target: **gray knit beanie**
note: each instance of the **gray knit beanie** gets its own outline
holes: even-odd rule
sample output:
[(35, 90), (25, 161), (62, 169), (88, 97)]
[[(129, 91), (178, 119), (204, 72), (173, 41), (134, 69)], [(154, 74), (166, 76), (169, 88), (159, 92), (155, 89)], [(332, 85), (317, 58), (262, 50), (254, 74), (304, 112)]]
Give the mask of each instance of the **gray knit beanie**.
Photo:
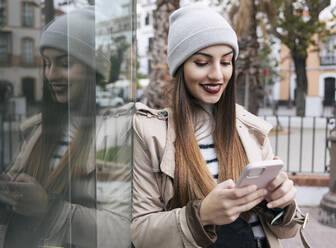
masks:
[(237, 59), (239, 50), (236, 33), (225, 19), (218, 13), (214, 10), (202, 4), (191, 4), (174, 11), (170, 16), (170, 27), (168, 37), (168, 65), (170, 70), (170, 74), (174, 76), (179, 66), (184, 63), (186, 59), (198, 51), (209, 46), (219, 44), (225, 44), (233, 47), (235, 59)]
[(95, 49), (95, 13), (94, 8), (90, 7), (76, 10), (56, 18), (46, 26), (41, 36), (40, 43), (40, 53), (42, 54), (44, 48), (54, 48), (65, 52), (76, 58), (93, 69), (98, 72), (103, 76), (106, 74), (109, 61), (106, 57)]

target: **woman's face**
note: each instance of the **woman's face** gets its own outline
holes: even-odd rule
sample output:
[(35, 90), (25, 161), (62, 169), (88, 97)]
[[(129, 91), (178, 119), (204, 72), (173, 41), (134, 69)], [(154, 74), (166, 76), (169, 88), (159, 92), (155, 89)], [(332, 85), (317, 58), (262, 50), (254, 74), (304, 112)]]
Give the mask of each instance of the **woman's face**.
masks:
[(233, 67), (232, 62), (233, 56), (233, 52), (232, 48), (226, 45), (215, 45), (200, 50), (185, 61), (184, 66), (184, 77), (186, 85), (190, 93), (197, 99), (204, 103), (210, 104), (214, 104), (218, 102), (226, 87), (232, 75)]
[(44, 75), (45, 75), (47, 79), (51, 89), (54, 93), (57, 101), (61, 103), (69, 102), (69, 100), (74, 101), (80, 99), (87, 70), (86, 66), (73, 57), (61, 51), (55, 49), (47, 48), (43, 50), (43, 54), (42, 56), (44, 61), (45, 67)]

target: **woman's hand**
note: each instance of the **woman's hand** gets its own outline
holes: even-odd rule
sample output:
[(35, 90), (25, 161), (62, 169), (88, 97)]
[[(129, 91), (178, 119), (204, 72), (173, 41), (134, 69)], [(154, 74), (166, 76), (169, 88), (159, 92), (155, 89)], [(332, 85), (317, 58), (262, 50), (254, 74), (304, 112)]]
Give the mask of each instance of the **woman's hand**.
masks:
[(276, 178), (271, 181), (267, 186), (268, 195), (265, 197), (268, 202), (267, 207), (270, 208), (283, 208), (287, 206), (295, 199), (296, 193), (296, 189), (295, 189), (293, 181), (289, 179), (287, 174), (285, 172), (281, 171)]
[(36, 179), (28, 175), (23, 173), (18, 176), (14, 182), (10, 181), (0, 181), (0, 201), (10, 206), (13, 211), (26, 216), (31, 216), (42, 217), (46, 213), (48, 204), (48, 196), (46, 192), (42, 187), (36, 180)]
[(223, 182), (217, 185), (204, 199), (201, 204), (200, 211), (201, 224), (206, 225), (212, 224), (221, 225), (228, 224), (234, 222), (238, 218), (240, 214), (249, 210), (260, 203), (264, 198), (267, 192), (265, 189), (261, 189), (257, 190), (257, 185), (251, 185), (240, 188), (236, 188), (234, 183), (231, 179)]

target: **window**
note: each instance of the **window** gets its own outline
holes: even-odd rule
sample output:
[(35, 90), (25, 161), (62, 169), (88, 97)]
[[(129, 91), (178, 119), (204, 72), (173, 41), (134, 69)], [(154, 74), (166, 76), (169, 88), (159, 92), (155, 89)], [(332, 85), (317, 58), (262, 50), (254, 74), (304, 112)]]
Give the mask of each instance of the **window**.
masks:
[(327, 77), (326, 79), (325, 77), (324, 83), (325, 87), (324, 88), (324, 94), (323, 105), (326, 106), (333, 106), (335, 98), (335, 91), (336, 87), (335, 80), (336, 82), (335, 78), (331, 77)]
[(33, 103), (35, 100), (35, 79), (31, 77), (26, 77), (21, 80), (21, 84), (22, 92), (26, 99), (27, 103)]
[(145, 19), (145, 24), (146, 26), (150, 24), (150, 15), (151, 14), (147, 13)]
[(6, 0), (0, 0), (0, 25), (5, 25), (6, 23)]
[(148, 72), (148, 76), (152, 71), (152, 60), (149, 59), (148, 62), (147, 66), (148, 66), (147, 70)]
[(148, 40), (148, 51), (151, 51), (153, 48), (153, 37), (150, 37)]
[(320, 59), (320, 64), (323, 65), (336, 65), (336, 35), (335, 35), (328, 38), (327, 42), (322, 44), (322, 51)]
[(33, 51), (33, 40), (29, 38), (24, 38), (22, 41), (22, 64), (26, 65), (30, 65), (33, 64), (34, 60)]
[(0, 32), (0, 64), (9, 64), (11, 59), (11, 33), (7, 32)]
[(32, 3), (27, 2), (23, 2), (22, 5), (22, 26), (27, 27), (32, 27), (33, 25), (33, 7)]

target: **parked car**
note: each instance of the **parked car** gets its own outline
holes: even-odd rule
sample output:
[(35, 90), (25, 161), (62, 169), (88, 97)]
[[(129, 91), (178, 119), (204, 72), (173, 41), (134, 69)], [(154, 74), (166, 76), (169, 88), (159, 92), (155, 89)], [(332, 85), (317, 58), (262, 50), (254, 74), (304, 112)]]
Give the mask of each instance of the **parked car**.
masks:
[(110, 91), (103, 91), (100, 87), (96, 87), (96, 103), (98, 107), (115, 107), (120, 106), (124, 104), (124, 102), (123, 98), (120, 97), (112, 94)]

